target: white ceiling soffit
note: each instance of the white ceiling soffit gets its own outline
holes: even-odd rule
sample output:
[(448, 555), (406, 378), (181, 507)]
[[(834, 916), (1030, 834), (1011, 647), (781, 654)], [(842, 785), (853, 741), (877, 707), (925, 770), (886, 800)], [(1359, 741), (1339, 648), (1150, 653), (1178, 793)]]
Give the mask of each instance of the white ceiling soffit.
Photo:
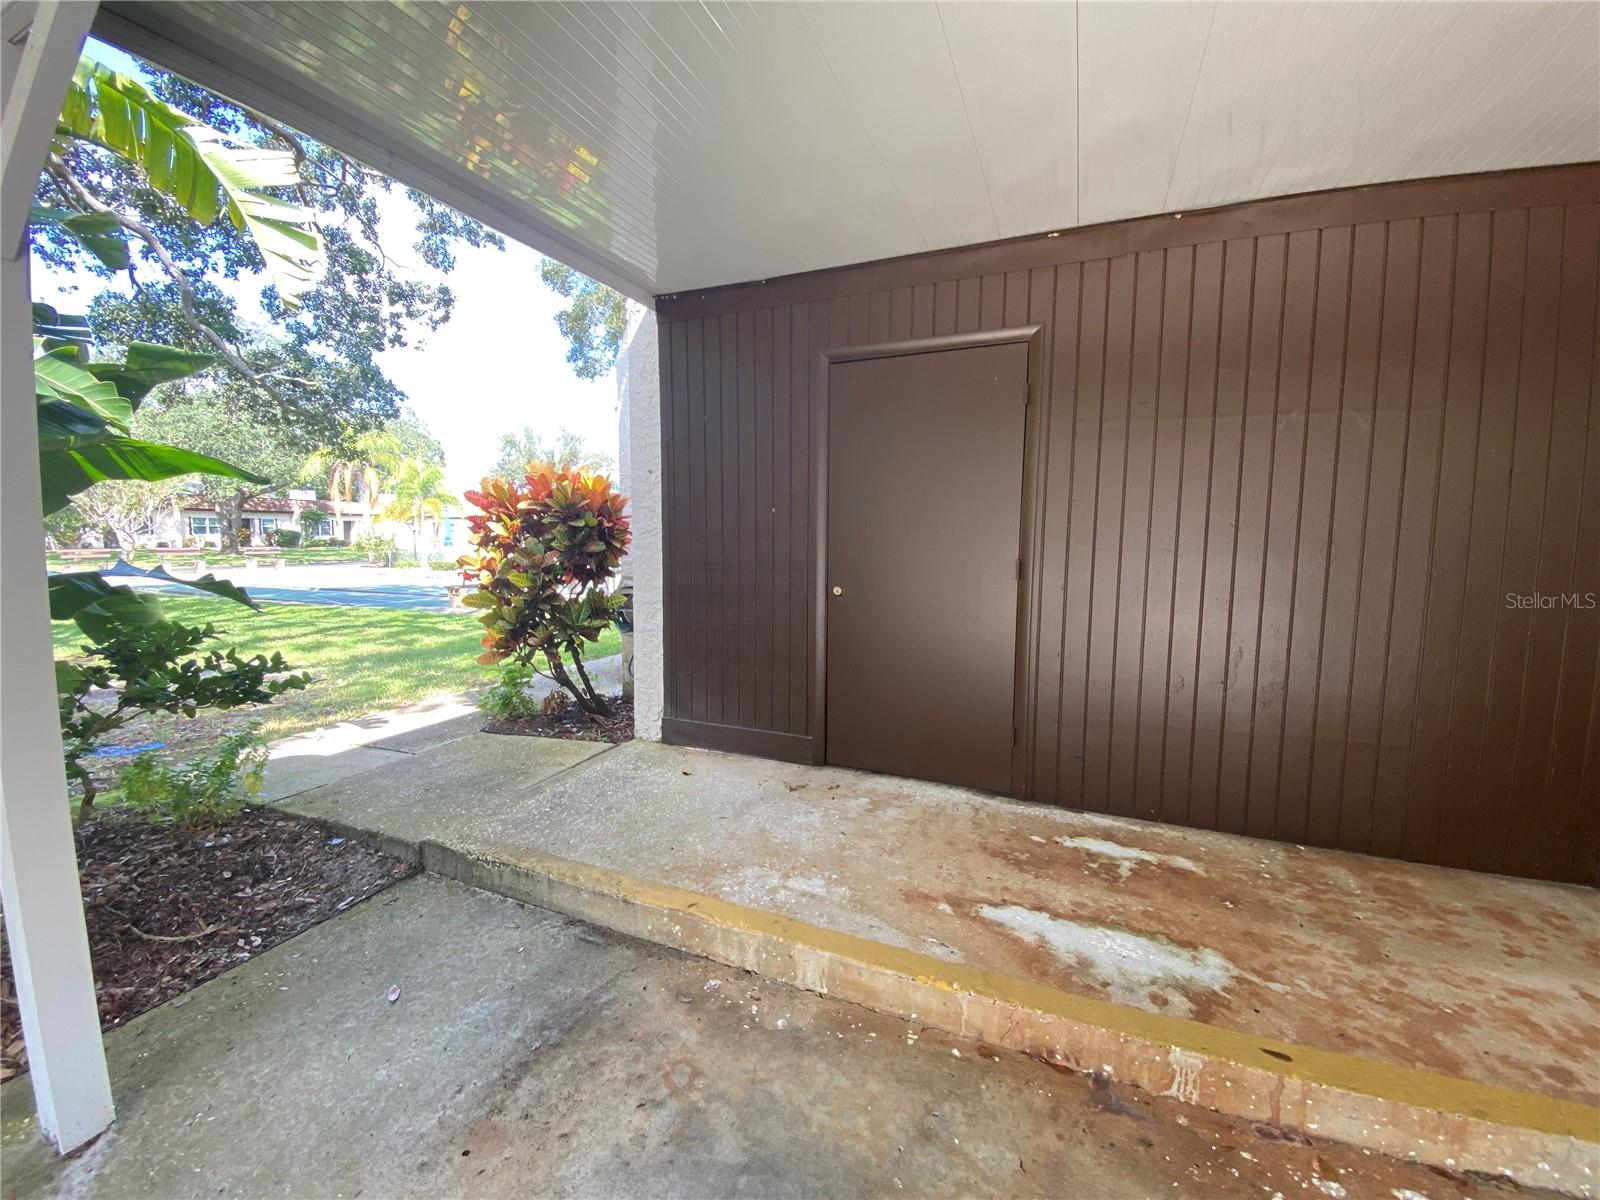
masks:
[(640, 298), (1144, 215), (1356, 184), (1600, 158), (1600, 5), (1589, 3), (1278, 4), (986, 3), (495, 3), (106, 0), (101, 35), (285, 120)]

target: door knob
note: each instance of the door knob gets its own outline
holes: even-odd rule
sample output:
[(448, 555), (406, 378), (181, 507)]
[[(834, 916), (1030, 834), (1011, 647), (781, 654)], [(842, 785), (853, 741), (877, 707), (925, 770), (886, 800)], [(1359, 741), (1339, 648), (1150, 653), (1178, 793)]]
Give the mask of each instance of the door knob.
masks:
[(843, 593), (843, 587), (836, 585), (832, 587), (832, 594), (835, 596), (841, 596)]

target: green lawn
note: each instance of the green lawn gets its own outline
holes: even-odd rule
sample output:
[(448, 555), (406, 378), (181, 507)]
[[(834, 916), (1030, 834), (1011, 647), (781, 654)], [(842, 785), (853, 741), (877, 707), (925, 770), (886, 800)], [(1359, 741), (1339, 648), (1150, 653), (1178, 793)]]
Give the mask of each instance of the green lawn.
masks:
[[(463, 690), (492, 682), (495, 672), (475, 664), (481, 627), (471, 614), (265, 603), (259, 613), (228, 602), (203, 598), (162, 597), (163, 608), (171, 619), (198, 625), (213, 623), (222, 635), (222, 644), (236, 646), (242, 654), (281, 652), (294, 669), (311, 671), (316, 680), (304, 692), (290, 692), (266, 708), (227, 714), (206, 714), (191, 721), (165, 717), (124, 730), (130, 741), (163, 736), (170, 722), (184, 720), (186, 739), (235, 727), (249, 719), (261, 719), (263, 735), (269, 739), (320, 727), (376, 710), (398, 706), (437, 693)], [(78, 654), (83, 638), (74, 624), (59, 622), (53, 626), (56, 658)], [(620, 652), (620, 638), (614, 627), (585, 655), (588, 660)]]

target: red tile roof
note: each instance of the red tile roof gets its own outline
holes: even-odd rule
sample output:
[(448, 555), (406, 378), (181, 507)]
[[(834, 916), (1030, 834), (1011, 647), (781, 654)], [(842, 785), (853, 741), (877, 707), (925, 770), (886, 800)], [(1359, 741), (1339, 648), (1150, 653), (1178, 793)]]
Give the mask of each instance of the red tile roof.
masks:
[[(323, 500), (292, 501), (281, 497), (260, 497), (245, 504), (243, 511), (244, 515), (258, 514), (291, 514), (297, 511), (309, 510), (332, 514), (334, 510), (331, 502)], [(187, 498), (180, 503), (183, 512), (216, 512), (216, 506), (213, 502), (199, 498)]]

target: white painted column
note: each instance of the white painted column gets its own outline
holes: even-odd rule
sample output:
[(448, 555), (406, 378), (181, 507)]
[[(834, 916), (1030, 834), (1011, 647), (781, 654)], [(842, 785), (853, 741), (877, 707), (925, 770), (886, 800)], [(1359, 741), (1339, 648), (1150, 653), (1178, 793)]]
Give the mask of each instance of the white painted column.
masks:
[[(66, 86), (94, 12), (94, 3), (39, 3), (26, 43), (19, 48), (6, 29), (3, 202), (3, 259), (0, 263), (0, 542), (0, 757), (0, 873), (5, 923), (41, 1133), (64, 1153), (80, 1147), (110, 1126), (113, 1113), (80, 892), (57, 715), (45, 572), (37, 433), (32, 386), (30, 295), (24, 231), (34, 178), (42, 167)], [(18, 14), (19, 5), (5, 16), (8, 27)]]
[(620, 419), (622, 484), (630, 499), (632, 541), (625, 569), (633, 587), (634, 637), (635, 737), (660, 741), (664, 698), (664, 628), (660, 389), (657, 322), (654, 312), (641, 307), (631, 321), (617, 361)]

